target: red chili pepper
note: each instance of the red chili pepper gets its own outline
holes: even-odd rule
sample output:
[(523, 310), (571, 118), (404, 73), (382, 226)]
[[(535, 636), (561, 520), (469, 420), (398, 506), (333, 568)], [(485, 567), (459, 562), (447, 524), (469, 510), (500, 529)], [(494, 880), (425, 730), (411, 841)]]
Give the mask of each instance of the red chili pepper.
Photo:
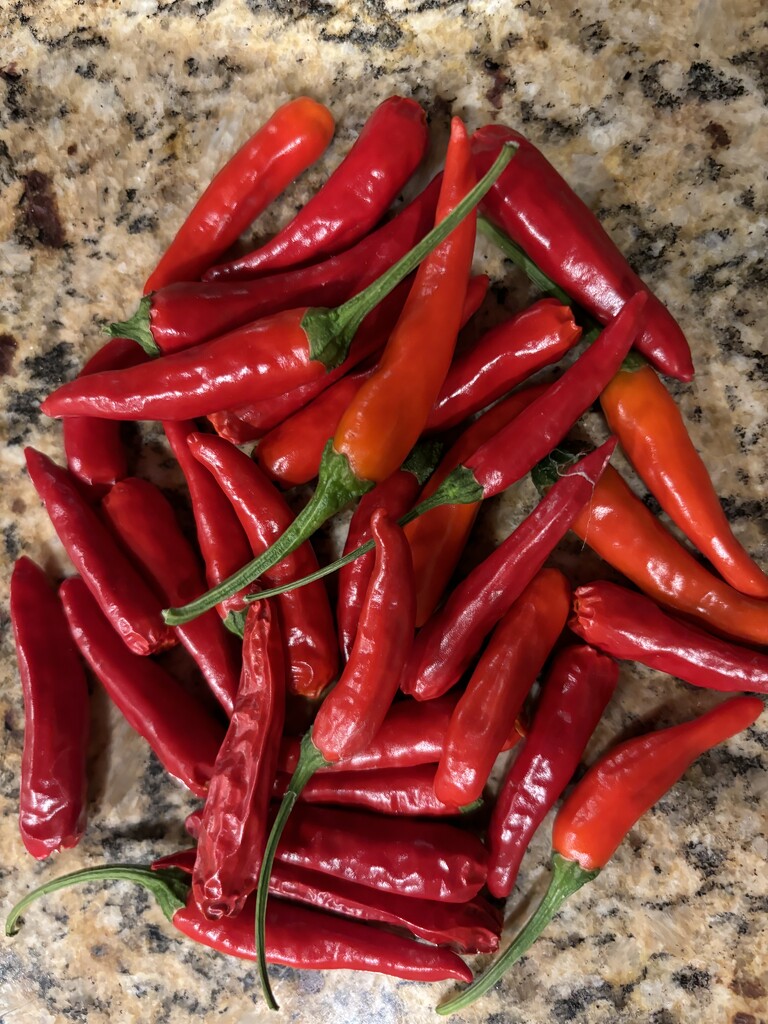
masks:
[(563, 574), (555, 569), (543, 569), (531, 582), (499, 622), (452, 716), (434, 783), (435, 794), (443, 802), (464, 805), (480, 798), (496, 758), (511, 734), (526, 697), (565, 625), (570, 605), (570, 588)]
[(243, 641), (243, 669), (231, 721), (214, 766), (203, 811), (192, 883), (196, 904), (208, 919), (237, 915), (241, 911), (248, 895), (256, 886), (268, 824), (268, 811), (285, 711), (285, 669), (282, 638), (274, 615), (266, 601), (251, 606), (246, 619)]
[(87, 799), (86, 760), (90, 717), (88, 687), (80, 658), (71, 637), (61, 605), (42, 570), (26, 556), (16, 560), (10, 583), (10, 612), (24, 702), (25, 728), (19, 792), (19, 829), (24, 846), (34, 858), (43, 859), (56, 851), (77, 846), (85, 828)]
[(634, 272), (594, 215), (540, 152), (519, 133), (500, 125), (488, 125), (473, 134), (472, 145), (478, 173), (483, 174), (503, 145), (514, 141), (520, 148), (513, 169), (503, 176), (485, 198), (481, 207), (494, 224), (498, 224), (535, 262), (553, 280), (603, 324), (609, 323), (632, 296), (641, 291), (648, 296), (644, 329), (634, 345), (664, 373), (688, 381), (694, 376), (690, 350), (683, 333), (671, 314)]
[(162, 622), (160, 601), (124, 554), (112, 535), (82, 495), (75, 480), (67, 471), (33, 448), (25, 448), (27, 469), (33, 484), (69, 557), (114, 628), (133, 652), (144, 655), (162, 650), (176, 643), (176, 635)]
[[(249, 540), (253, 553), (257, 555), (286, 530), (293, 520), (293, 515), (281, 495), (247, 456), (224, 440), (210, 435), (194, 434), (189, 437), (189, 446), (195, 458), (209, 470), (230, 501)], [(278, 603), (282, 632), (287, 650), (288, 691), (315, 697), (334, 679), (339, 664), (330, 605), (323, 584), (319, 583), (287, 593)], [(270, 582), (279, 583), (295, 579), (317, 569), (317, 559), (308, 541), (271, 570), (267, 577)]]
[(324, 152), (333, 134), (334, 123), (330, 110), (308, 97), (300, 97), (281, 106), (271, 117), (240, 149), (215, 176), (186, 219), (145, 285), (145, 294), (178, 281), (195, 280), (238, 239), (241, 234), (286, 187)]
[(520, 525), (479, 565), (454, 590), (446, 603), (429, 621), (416, 637), (403, 678), (402, 689), (420, 700), (428, 700), (443, 694), (458, 681), (477, 653), (483, 640), (512, 605), (542, 566), (549, 554), (565, 534), (581, 509), (590, 501), (593, 491), (615, 448), (615, 440), (611, 439), (562, 475), (547, 496)]
[[(121, 434), (122, 429), (119, 423), (84, 417), (68, 417), (63, 423), (63, 440), (69, 471), (78, 479), (92, 488), (96, 497), (100, 497), (108, 487), (128, 475), (127, 457)], [(146, 362), (147, 356), (130, 338), (115, 337), (95, 353), (80, 371), (80, 377), (106, 370), (116, 370)]]
[(611, 431), (615, 434), (644, 483), (659, 501), (662, 508), (721, 574), (731, 586), (748, 595), (759, 598), (768, 598), (768, 578), (734, 536), (704, 463), (693, 445), (678, 407), (652, 368), (638, 354), (630, 353), (617, 374), (601, 395), (600, 401)]
[(494, 962), (490, 969), (457, 997), (437, 1007), (437, 1013), (448, 1014), (464, 1008), (493, 986), (510, 966), (524, 954), (553, 918), (567, 898), (600, 873), (630, 829), (648, 809), (678, 781), (687, 769), (702, 753), (751, 725), (763, 711), (763, 702), (756, 698), (741, 697), (729, 700), (703, 715), (680, 725), (640, 736), (618, 745), (602, 757), (575, 786), (561, 807), (553, 827), (553, 871), (549, 888), (538, 908), (514, 941)]
[(704, 631), (667, 615), (649, 599), (611, 583), (599, 581), (579, 588), (574, 595), (574, 614), (569, 624), (570, 628), (589, 643), (618, 659), (636, 661), (684, 680), (690, 684), (726, 692), (741, 691), (768, 693), (768, 656), (714, 637)]
[(558, 654), (547, 676), (531, 727), (520, 751), (501, 787), (488, 830), (490, 853), (488, 884), (491, 893), (498, 898), (508, 898), (517, 878), (522, 859), (536, 831), (567, 785), (576, 769), (586, 746), (614, 692), (618, 678), (618, 664), (589, 646), (567, 647)]
[(153, 661), (132, 654), (111, 627), (81, 579), (74, 577), (64, 581), (60, 589), (60, 595), (73, 637), (81, 654), (131, 727), (145, 739), (169, 773), (180, 780), (198, 796), (204, 796), (225, 730), (196, 697), (186, 691), (177, 680)]

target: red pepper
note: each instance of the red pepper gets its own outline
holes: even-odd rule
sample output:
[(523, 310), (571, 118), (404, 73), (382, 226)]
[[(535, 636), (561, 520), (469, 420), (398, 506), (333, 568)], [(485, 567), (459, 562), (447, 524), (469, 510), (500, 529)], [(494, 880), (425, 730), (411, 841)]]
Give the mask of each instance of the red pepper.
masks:
[(307, 97), (300, 97), (281, 106), (272, 116), (240, 149), (215, 176), (186, 219), (145, 285), (145, 294), (178, 281), (196, 280), (223, 253), (237, 240), (242, 233), (285, 188), (324, 152), (333, 134), (334, 123), (329, 109)]
[(614, 692), (618, 678), (618, 666), (614, 661), (589, 646), (567, 647), (558, 654), (547, 676), (531, 727), (520, 751), (501, 787), (488, 830), (490, 853), (488, 884), (491, 893), (498, 898), (508, 898), (516, 881), (522, 859), (536, 831), (567, 785), (576, 769), (586, 746)]
[(86, 761), (90, 716), (88, 688), (79, 655), (71, 637), (61, 605), (42, 570), (27, 557), (16, 560), (10, 583), (10, 611), (24, 702), (25, 728), (19, 792), (19, 828), (24, 846), (34, 858), (43, 859), (56, 851), (77, 846), (85, 828), (87, 799)]
[(203, 811), (193, 875), (193, 891), (196, 904), (208, 919), (237, 915), (256, 884), (268, 825), (267, 817), (285, 711), (285, 669), (282, 638), (274, 615), (266, 601), (251, 606), (246, 619), (243, 641), (243, 668), (231, 722), (216, 759)]
[(443, 694), (458, 681), (477, 653), (485, 637), (508, 610), (540, 569), (551, 551), (562, 538), (579, 512), (589, 501), (596, 483), (605, 469), (615, 447), (615, 440), (611, 439), (562, 475), (547, 496), (506, 540), (466, 577), (452, 593), (446, 603), (429, 621), (416, 637), (401, 686), (403, 690), (421, 700), (428, 700)]
[(667, 615), (652, 600), (611, 583), (599, 581), (579, 588), (574, 594), (574, 614), (569, 624), (570, 628), (589, 643), (618, 659), (636, 661), (684, 680), (690, 684), (726, 692), (749, 691), (768, 694), (768, 656), (714, 637), (702, 630)]
[(494, 962), (490, 969), (457, 997), (437, 1007), (438, 1014), (449, 1014), (466, 1007), (495, 984), (509, 967), (524, 954), (553, 918), (567, 898), (598, 875), (632, 826), (679, 779), (699, 755), (751, 725), (763, 711), (763, 702), (756, 698), (739, 697), (729, 700), (703, 715), (680, 725), (637, 737), (616, 746), (599, 760), (576, 785), (562, 805), (553, 826), (553, 872), (549, 888), (538, 908), (514, 941)]
[[(247, 456), (224, 440), (210, 435), (194, 434), (189, 437), (189, 446), (195, 458), (209, 470), (230, 501), (249, 540), (253, 553), (257, 555), (286, 530), (293, 520), (293, 515), (281, 495)], [(282, 631), (287, 650), (288, 688), (292, 692), (315, 697), (334, 679), (339, 664), (330, 605), (323, 584), (319, 583), (287, 593), (278, 603)], [(317, 560), (308, 541), (270, 571), (267, 580), (277, 583), (295, 579), (317, 569)]]
[(167, 771), (180, 780), (198, 796), (204, 796), (225, 730), (196, 697), (186, 691), (177, 680), (153, 661), (133, 655), (121, 641), (101, 612), (83, 581), (74, 577), (64, 581), (59, 591), (71, 632), (81, 654), (131, 727), (145, 738)]
[(125, 555), (107, 528), (81, 494), (75, 480), (67, 471), (33, 448), (26, 448), (25, 453), (28, 472), (64, 548), (104, 613), (127, 646), (135, 653), (145, 655), (162, 650), (176, 643), (175, 633), (162, 622), (160, 601)]
[(441, 801), (463, 805), (480, 798), (495, 761), (515, 727), (515, 723), (527, 695), (564, 627), (570, 606), (570, 588), (563, 574), (555, 569), (543, 569), (530, 583), (498, 624), (452, 716), (434, 783), (435, 794)]
[[(102, 508), (113, 531), (133, 557), (140, 570), (165, 604), (182, 603), (205, 591), (205, 585), (195, 552), (181, 531), (171, 505), (155, 485), (139, 478), (128, 478), (114, 485), (102, 502)], [(211, 610), (193, 621), (175, 628), (179, 638), (200, 669), (209, 687), (227, 713), (231, 715), (240, 673), (240, 658), (236, 640), (224, 629), (216, 612)]]
[[(63, 423), (63, 440), (69, 471), (78, 479), (92, 488), (96, 497), (100, 497), (108, 487), (128, 475), (127, 457), (121, 434), (122, 430), (120, 423), (93, 419), (88, 417), (69, 417)], [(95, 353), (80, 371), (80, 377), (106, 370), (115, 370), (139, 364), (147, 359), (145, 353), (129, 338), (115, 337)]]
[(472, 143), (478, 173), (483, 174), (505, 143), (514, 142), (520, 147), (513, 168), (499, 180), (483, 201), (481, 209), (517, 243), (547, 275), (603, 324), (609, 323), (632, 296), (642, 290), (648, 297), (644, 329), (635, 342), (636, 348), (664, 373), (688, 381), (694, 376), (690, 350), (683, 333), (671, 314), (634, 272), (594, 215), (540, 152), (519, 133), (500, 125), (488, 125), (474, 133)]

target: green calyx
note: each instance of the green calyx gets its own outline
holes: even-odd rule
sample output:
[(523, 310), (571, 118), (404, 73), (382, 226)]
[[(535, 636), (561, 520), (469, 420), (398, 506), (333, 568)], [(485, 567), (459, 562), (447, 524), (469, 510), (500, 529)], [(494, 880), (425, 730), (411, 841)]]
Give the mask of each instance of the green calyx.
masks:
[(636, 372), (645, 368), (649, 365), (640, 353), (632, 348), (622, 362), (619, 372)]
[(150, 317), (152, 293), (142, 298), (136, 311), (126, 322), (114, 322), (103, 327), (104, 333), (113, 338), (128, 338), (137, 342), (147, 354), (153, 357), (161, 355), (161, 351), (153, 337), (150, 325)]
[(427, 439), (417, 443), (411, 451), (402, 466), (402, 471), (411, 473), (416, 479), (421, 487), (433, 473), (442, 455), (444, 448), (443, 443), (435, 439)]
[(579, 461), (586, 453), (583, 447), (574, 442), (564, 441), (531, 469), (531, 478), (540, 495), (544, 496), (549, 490), (567, 470)]
[(496, 958), (487, 971), (456, 997), (436, 1007), (436, 1013), (447, 1015), (464, 1009), (495, 985), (510, 966), (523, 955), (549, 924), (567, 898), (599, 874), (599, 869), (587, 872), (575, 862), (566, 859), (555, 852), (552, 863), (552, 877), (547, 892), (533, 915), (508, 948)]
[(242, 639), (244, 635), (245, 626), (247, 614), (246, 610), (230, 611), (223, 621), (224, 626), (232, 633)]

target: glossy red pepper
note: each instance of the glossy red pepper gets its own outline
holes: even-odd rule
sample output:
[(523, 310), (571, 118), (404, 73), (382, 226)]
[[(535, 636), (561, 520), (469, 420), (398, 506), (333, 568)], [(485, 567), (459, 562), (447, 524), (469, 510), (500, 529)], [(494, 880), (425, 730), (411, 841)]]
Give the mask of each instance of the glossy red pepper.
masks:
[(18, 668), (23, 692), (25, 729), (19, 786), (19, 829), (24, 846), (33, 857), (42, 859), (57, 851), (77, 845), (85, 829), (87, 804), (86, 760), (90, 717), (88, 688), (80, 657), (72, 640), (60, 602), (42, 570), (26, 556), (16, 560), (10, 583), (10, 614), (14, 635)]
[(241, 234), (288, 185), (324, 152), (333, 134), (334, 122), (329, 109), (307, 97), (300, 97), (281, 106), (270, 118), (237, 152), (215, 176), (184, 222), (145, 285), (145, 294), (178, 281), (195, 280), (238, 239)]
[(585, 640), (617, 659), (636, 661), (684, 680), (690, 684), (726, 692), (749, 691), (768, 694), (768, 655), (714, 637), (703, 630), (671, 617), (646, 597), (609, 582), (599, 581), (579, 588), (574, 595), (574, 613), (569, 623), (570, 628)]
[(225, 730), (196, 697), (186, 691), (178, 681), (155, 662), (132, 654), (111, 627), (81, 579), (74, 577), (64, 581), (59, 591), (71, 632), (81, 654), (131, 727), (145, 739), (169, 773), (180, 780), (198, 796), (204, 796)]
[(570, 588), (563, 574), (555, 569), (543, 569), (531, 582), (499, 622), (452, 716), (434, 782), (435, 795), (443, 802), (464, 805), (480, 798), (496, 759), (513, 730), (524, 701), (565, 625), (570, 605)]
[[(148, 481), (137, 478), (128, 478), (114, 485), (102, 501), (102, 509), (111, 528), (133, 558), (164, 604), (182, 603), (205, 591), (205, 585), (196, 553), (182, 533), (171, 505), (158, 488)], [(231, 715), (239, 678), (241, 660), (236, 639), (225, 630), (216, 612), (212, 610), (192, 621), (176, 628), (177, 635), (198, 666), (210, 689), (227, 713)]]
[(488, 883), (491, 893), (498, 898), (508, 898), (516, 881), (522, 859), (536, 831), (567, 785), (576, 769), (586, 746), (614, 692), (618, 678), (618, 664), (589, 646), (578, 645), (565, 648), (557, 655), (547, 676), (534, 718), (521, 749), (500, 789), (488, 830), (490, 853)]
[(261, 856), (268, 828), (268, 812), (285, 712), (285, 670), (283, 644), (275, 615), (267, 602), (258, 602), (248, 610), (243, 639), (243, 668), (231, 721), (215, 762), (202, 817), (192, 883), (195, 903), (210, 920), (237, 915), (257, 883)]
[(160, 601), (131, 563), (92, 507), (84, 499), (74, 478), (67, 471), (33, 448), (25, 448), (27, 469), (33, 484), (69, 557), (87, 585), (101, 609), (124, 642), (134, 653), (144, 655), (162, 650), (176, 643), (176, 635), (162, 622)]
[(523, 249), (547, 275), (603, 324), (608, 324), (632, 296), (641, 291), (648, 296), (644, 328), (635, 341), (635, 347), (663, 372), (683, 380), (690, 380), (694, 374), (690, 350), (683, 333), (671, 314), (634, 272), (594, 215), (540, 152), (518, 132), (500, 125), (488, 125), (474, 133), (472, 143), (478, 173), (483, 174), (505, 143), (514, 142), (520, 147), (513, 168), (501, 178), (482, 202), (481, 210)]
[(590, 501), (596, 482), (602, 474), (615, 447), (613, 438), (584, 458), (561, 477), (544, 500), (533, 511), (502, 543), (460, 583), (443, 606), (417, 635), (403, 678), (402, 689), (420, 700), (428, 700), (443, 694), (458, 681), (478, 651), (485, 637), (508, 610), (540, 569), (551, 551), (562, 538), (581, 509)]

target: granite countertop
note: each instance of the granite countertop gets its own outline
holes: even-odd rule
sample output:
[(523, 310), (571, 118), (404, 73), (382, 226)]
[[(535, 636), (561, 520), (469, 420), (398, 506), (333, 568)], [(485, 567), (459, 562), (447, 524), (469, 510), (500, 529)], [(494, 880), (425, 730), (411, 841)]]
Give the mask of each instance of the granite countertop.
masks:
[[(97, 689), (94, 695), (90, 823), (80, 847), (39, 866), (23, 852), (16, 824), (23, 713), (7, 612), (7, 579), (13, 559), (26, 552), (56, 575), (71, 571), (22, 467), (25, 443), (62, 459), (61, 426), (40, 416), (37, 403), (101, 344), (100, 323), (132, 312), (142, 282), (200, 190), (220, 164), (280, 103), (304, 91), (330, 104), (339, 123), (334, 147), (257, 225), (261, 235), (274, 230), (329, 173), (377, 102), (396, 91), (417, 97), (428, 111), (435, 147), (444, 145), (450, 113), (461, 114), (472, 128), (495, 118), (521, 129), (540, 145), (595, 210), (639, 271), (673, 310), (691, 339), (698, 373), (692, 385), (673, 385), (739, 537), (767, 565), (768, 396), (766, 390), (766, 295), (768, 24), (762, 0), (623, 3), (619, 0), (583, 0), (579, 3), (417, 0), (89, 0), (17, 0), (0, 11), (0, 364), (3, 416), (0, 478), (5, 559), (0, 596), (2, 759), (0, 850), (2, 910), (43, 878), (105, 860), (147, 861), (184, 844), (183, 818), (194, 802), (169, 780)], [(764, 715), (756, 727), (703, 757), (636, 827), (598, 880), (577, 894), (532, 951), (491, 994), (455, 1019), (473, 1024), (640, 1024), (764, 1024), (768, 1019), (768, 887), (766, 821), (768, 721)], [(142, 892), (117, 884), (58, 894), (32, 910), (18, 938), (0, 941), (0, 1020), (15, 1024), (215, 1021), (230, 1024), (267, 1021), (427, 1022), (448, 985), (420, 986), (372, 975), (273, 971), (283, 1014), (275, 1018), (262, 1007), (254, 966), (224, 959), (179, 937)], [(587, 759), (645, 723), (670, 724), (714, 704), (718, 697), (625, 665), (618, 694), (590, 745)], [(527, 856), (509, 910), (521, 910), (546, 884), (549, 832), (545, 825)], [(529, 292), (482, 240), (477, 263), (499, 282), (488, 318), (524, 302)], [(534, 503), (532, 486), (525, 482), (483, 511), (483, 536), (500, 535)], [(557, 556), (577, 580), (602, 570), (571, 539)], [(159, 436), (151, 433), (134, 458), (137, 471), (157, 474), (166, 457)]]

